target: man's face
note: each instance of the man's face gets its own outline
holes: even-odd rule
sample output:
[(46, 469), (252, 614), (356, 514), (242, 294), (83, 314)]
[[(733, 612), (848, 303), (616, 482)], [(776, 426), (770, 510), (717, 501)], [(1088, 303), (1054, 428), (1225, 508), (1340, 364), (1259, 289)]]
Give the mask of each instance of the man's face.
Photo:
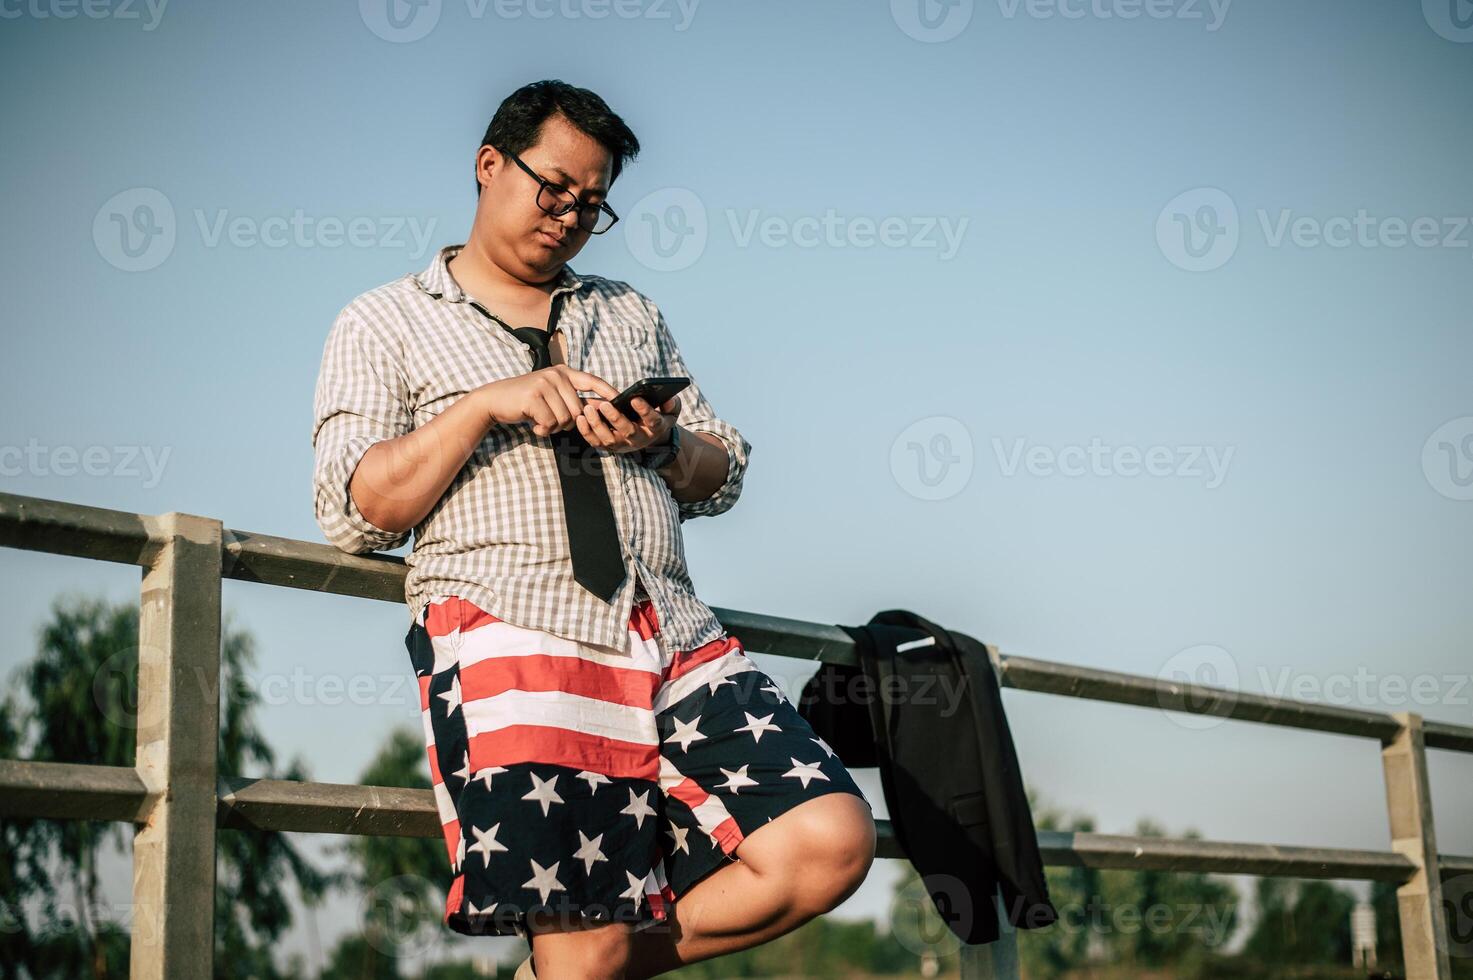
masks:
[[(538, 205), (539, 184), (508, 156), (497, 153), (493, 164), (488, 150), (483, 149), (479, 162), (482, 191), (475, 222), (484, 228), (487, 249), (495, 262), (512, 275), (529, 282), (546, 282), (580, 251), (591, 234), (579, 226), (576, 209), (557, 217), (544, 212)], [(537, 142), (519, 155), (524, 163), (543, 178), (577, 195), (585, 203), (603, 202), (611, 181), (612, 157), (604, 147), (556, 113), (543, 122)]]

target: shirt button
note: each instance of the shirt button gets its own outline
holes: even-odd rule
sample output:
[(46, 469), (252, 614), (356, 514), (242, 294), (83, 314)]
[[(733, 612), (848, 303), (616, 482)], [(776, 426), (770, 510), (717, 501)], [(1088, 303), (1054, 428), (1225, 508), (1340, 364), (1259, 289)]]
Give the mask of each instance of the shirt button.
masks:
[(524, 351), (528, 351), (532, 349), (528, 343), (522, 343), (521, 345)]

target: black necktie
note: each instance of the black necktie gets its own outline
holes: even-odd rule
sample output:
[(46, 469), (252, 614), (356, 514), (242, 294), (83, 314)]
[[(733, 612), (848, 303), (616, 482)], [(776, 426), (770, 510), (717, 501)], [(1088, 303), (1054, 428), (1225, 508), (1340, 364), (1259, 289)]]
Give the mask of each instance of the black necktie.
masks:
[[(608, 494), (601, 456), (576, 429), (552, 433), (551, 437), (560, 480), (575, 581), (606, 602), (610, 602), (626, 575), (616, 521)], [(549, 344), (559, 314), (561, 295), (553, 298), (547, 329), (504, 327), (532, 348), (534, 355), (533, 371), (552, 366)]]

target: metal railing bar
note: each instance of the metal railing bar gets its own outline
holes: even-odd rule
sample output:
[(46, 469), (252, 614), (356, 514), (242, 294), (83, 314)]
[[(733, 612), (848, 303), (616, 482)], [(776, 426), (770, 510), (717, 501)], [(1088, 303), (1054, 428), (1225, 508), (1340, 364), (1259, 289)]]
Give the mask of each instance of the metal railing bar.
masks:
[(146, 819), (154, 801), (142, 779), (132, 767), (124, 767), (0, 759), (0, 817), (140, 822)]

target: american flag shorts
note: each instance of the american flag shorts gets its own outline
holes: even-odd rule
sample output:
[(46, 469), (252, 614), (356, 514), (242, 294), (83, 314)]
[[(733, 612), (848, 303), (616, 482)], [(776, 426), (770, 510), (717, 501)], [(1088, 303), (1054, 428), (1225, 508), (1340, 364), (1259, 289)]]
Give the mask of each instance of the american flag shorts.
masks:
[(748, 834), (805, 800), (836, 791), (865, 797), (839, 758), (729, 633), (689, 651), (666, 650), (653, 606), (647, 598), (635, 603), (628, 624), (628, 650), (594, 646), (503, 621), (459, 596), (436, 596), (412, 625), (405, 639), (418, 682), (431, 779), (449, 861), (449, 882), (443, 923), (458, 934), (530, 936), (526, 922), (623, 921), (638, 929), (664, 920), (678, 896), (728, 860)]

